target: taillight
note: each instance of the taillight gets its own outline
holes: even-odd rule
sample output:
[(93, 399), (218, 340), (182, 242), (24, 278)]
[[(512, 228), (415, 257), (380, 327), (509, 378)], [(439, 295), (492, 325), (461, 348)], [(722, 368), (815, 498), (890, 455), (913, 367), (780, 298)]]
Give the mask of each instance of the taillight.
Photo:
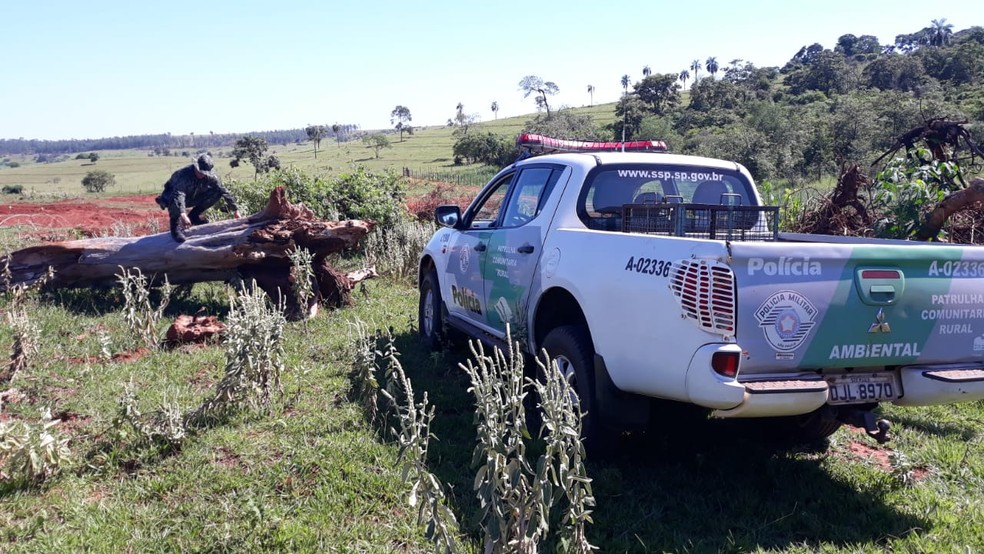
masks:
[(739, 353), (735, 352), (717, 352), (712, 355), (711, 364), (713, 370), (723, 376), (733, 378), (737, 375), (739, 364)]

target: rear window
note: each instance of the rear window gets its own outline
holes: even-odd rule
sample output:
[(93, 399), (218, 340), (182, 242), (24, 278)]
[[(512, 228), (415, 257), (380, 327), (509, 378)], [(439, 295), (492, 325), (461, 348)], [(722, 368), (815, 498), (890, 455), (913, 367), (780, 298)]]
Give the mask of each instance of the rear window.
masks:
[(589, 176), (579, 199), (578, 214), (589, 228), (612, 230), (620, 230), (622, 207), (627, 204), (674, 202), (690, 204), (733, 205), (747, 206), (756, 204), (751, 185), (745, 177), (736, 171), (690, 166), (649, 164), (628, 166), (603, 166), (595, 169)]

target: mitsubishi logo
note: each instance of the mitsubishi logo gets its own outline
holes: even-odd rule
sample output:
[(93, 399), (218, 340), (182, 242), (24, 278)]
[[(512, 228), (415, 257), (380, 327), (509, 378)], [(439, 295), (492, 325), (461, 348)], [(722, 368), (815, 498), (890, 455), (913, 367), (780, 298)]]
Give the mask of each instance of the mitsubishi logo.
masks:
[(891, 328), (886, 319), (882, 309), (880, 308), (875, 318), (875, 322), (870, 325), (868, 333), (891, 333)]

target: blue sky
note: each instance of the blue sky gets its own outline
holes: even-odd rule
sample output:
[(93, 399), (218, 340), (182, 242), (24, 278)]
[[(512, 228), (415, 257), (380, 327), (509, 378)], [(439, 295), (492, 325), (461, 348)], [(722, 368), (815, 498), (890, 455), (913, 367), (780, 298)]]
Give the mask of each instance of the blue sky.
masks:
[(588, 105), (587, 85), (595, 85), (594, 103), (614, 101), (621, 92), (620, 75), (627, 74), (636, 82), (647, 64), (656, 73), (678, 73), (695, 60), (715, 56), (722, 67), (737, 57), (760, 66), (783, 65), (800, 47), (817, 42), (831, 48), (842, 34), (875, 35), (884, 44), (944, 17), (957, 31), (984, 23), (984, 3), (979, 0), (919, 1), (848, 0), (636, 1), (609, 2), (572, 0), (481, 2), (469, 0), (391, 1), (270, 0), (233, 2), (170, 0), (166, 2), (120, 1), (8, 0), (0, 11), (0, 138), (67, 139), (159, 133), (185, 134), (230, 133), (303, 127), (308, 124), (355, 123), (366, 129), (390, 127), (389, 114), (397, 104), (409, 107), (416, 125), (440, 125), (453, 115), (457, 104), (484, 120), (492, 119), (491, 102), (498, 101), (501, 117), (534, 112), (533, 98), (524, 99), (516, 84), (530, 73), (555, 82), (560, 90), (551, 105)]

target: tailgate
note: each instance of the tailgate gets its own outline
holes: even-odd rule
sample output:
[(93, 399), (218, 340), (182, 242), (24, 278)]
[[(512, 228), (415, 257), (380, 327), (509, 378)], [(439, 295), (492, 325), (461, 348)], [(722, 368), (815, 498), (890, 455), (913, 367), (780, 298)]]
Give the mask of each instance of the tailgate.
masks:
[(732, 265), (737, 285), (738, 314), (737, 341), (747, 355), (741, 369), (745, 375), (803, 369), (860, 367), (981, 361), (984, 356), (984, 247), (888, 243), (878, 244), (775, 243), (732, 243)]

